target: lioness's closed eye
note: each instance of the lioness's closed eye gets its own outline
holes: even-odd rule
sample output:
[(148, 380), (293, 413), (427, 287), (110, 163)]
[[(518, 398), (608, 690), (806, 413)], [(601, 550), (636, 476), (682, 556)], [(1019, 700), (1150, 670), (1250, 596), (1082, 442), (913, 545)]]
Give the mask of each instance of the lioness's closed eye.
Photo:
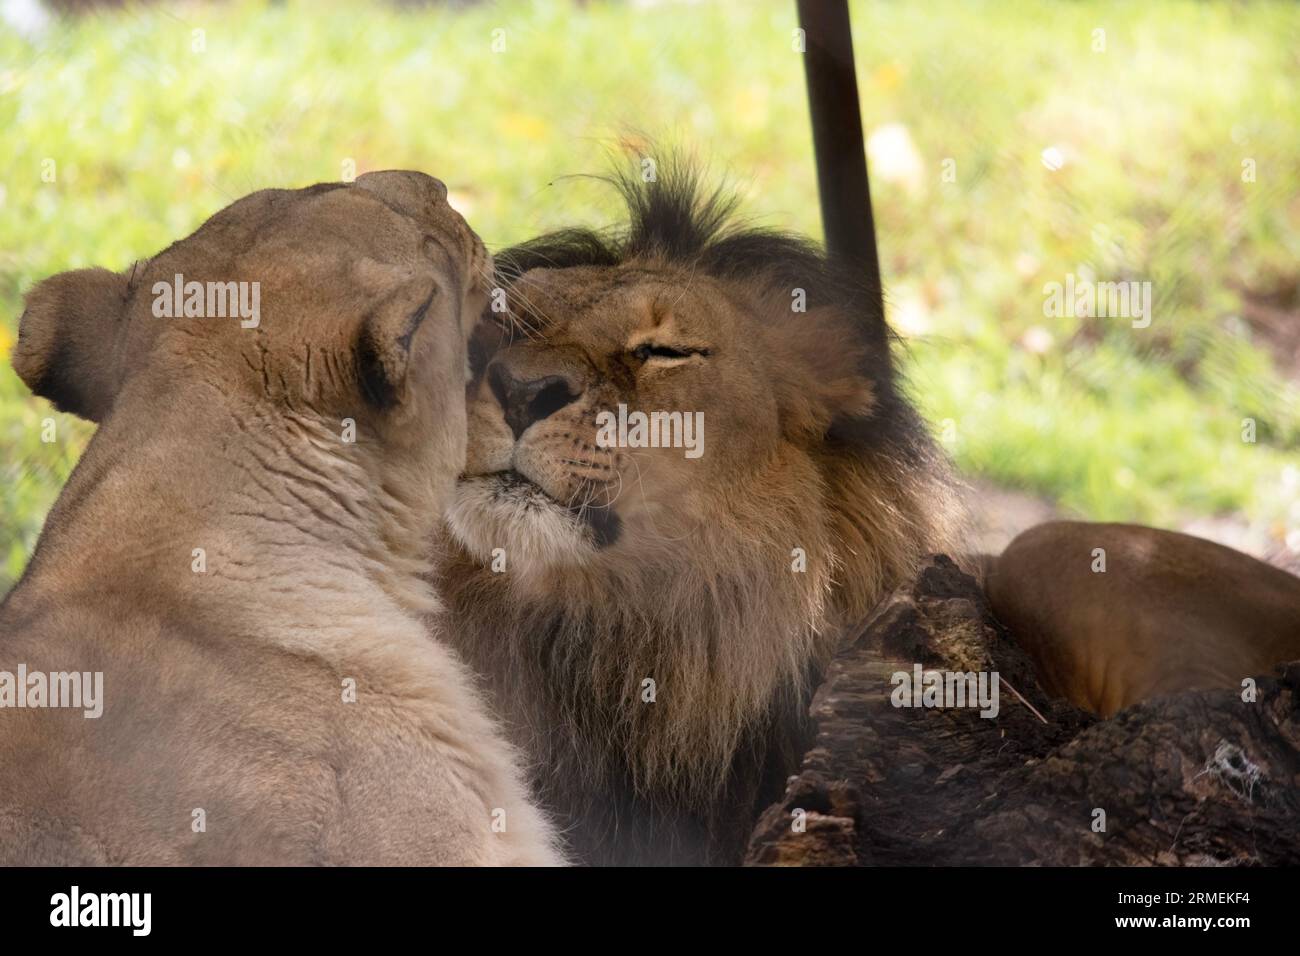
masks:
[(20, 686), (24, 707), (0, 700), (0, 863), (555, 863), (553, 831), (526, 799), (515, 765), (456, 657), (418, 623), (437, 606), (421, 575), (426, 544), (465, 461), (464, 371), (467, 331), (486, 301), (490, 260), (478, 238), (447, 204), (445, 186), (420, 172), (382, 172), (345, 184), (258, 192), (219, 212), (192, 235), (122, 273), (90, 268), (54, 276), (30, 292), (12, 362), (33, 392), (101, 425), (49, 517), (27, 573), (0, 608), (0, 675), (78, 673), (78, 686), (103, 688), (96, 716)]

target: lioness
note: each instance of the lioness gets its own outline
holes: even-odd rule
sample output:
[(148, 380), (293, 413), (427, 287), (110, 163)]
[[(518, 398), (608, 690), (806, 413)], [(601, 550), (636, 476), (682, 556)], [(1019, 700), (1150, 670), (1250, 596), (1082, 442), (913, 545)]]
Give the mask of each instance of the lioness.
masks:
[[(466, 331), (486, 301), (489, 260), (478, 238), (446, 203), (443, 184), (416, 172), (381, 172), (344, 184), (258, 192), (220, 211), (192, 235), (125, 273), (81, 269), (42, 281), (29, 295), (12, 362), (34, 392), (101, 425), (48, 518), (29, 568), (0, 609), (0, 673), (102, 672), (102, 717), (59, 708), (33, 685), (0, 687), (0, 862), (11, 864), (547, 864), (559, 862), (552, 829), (527, 800), (512, 759), (455, 656), (424, 632), (416, 617), (435, 608), (419, 556), (464, 464)], [(190, 284), (257, 283), (257, 321), (202, 316), (202, 292), (173, 319), (159, 297)]]
[[(846, 625), (858, 623), (886, 589), (911, 575), (924, 554), (954, 545), (960, 514), (943, 461), (891, 373), (889, 358), (864, 335), (873, 296), (831, 267), (815, 247), (799, 238), (737, 227), (725, 198), (702, 192), (689, 172), (662, 164), (655, 182), (623, 182), (631, 222), (619, 236), (572, 231), (543, 237), (497, 256), (508, 295), (502, 343), (483, 330), (470, 407), (468, 464), (449, 514), (437, 580), (453, 616), (447, 634), (489, 680), (497, 704), (536, 767), (539, 790), (581, 859), (599, 863), (738, 862), (756, 809), (776, 795), (805, 745), (807, 698)], [(617, 418), (643, 413), (677, 425), (682, 447), (612, 446), (601, 438), (602, 412)]]

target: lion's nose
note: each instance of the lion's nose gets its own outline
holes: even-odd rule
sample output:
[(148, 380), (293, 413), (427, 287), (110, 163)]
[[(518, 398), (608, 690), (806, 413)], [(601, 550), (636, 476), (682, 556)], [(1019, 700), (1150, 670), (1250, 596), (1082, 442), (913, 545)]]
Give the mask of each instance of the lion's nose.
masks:
[(517, 441), (531, 424), (546, 418), (568, 405), (581, 395), (581, 386), (573, 379), (563, 374), (532, 375), (517, 376), (505, 362), (495, 361), (488, 368), (489, 386), (503, 410), (505, 419)]

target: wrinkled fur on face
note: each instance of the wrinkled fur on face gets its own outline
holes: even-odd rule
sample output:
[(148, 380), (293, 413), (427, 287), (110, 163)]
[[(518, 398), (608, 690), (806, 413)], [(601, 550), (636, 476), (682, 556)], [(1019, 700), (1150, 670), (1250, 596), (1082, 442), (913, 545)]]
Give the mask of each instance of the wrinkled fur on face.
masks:
[[(365, 176), (352, 187), (327, 183), (301, 190), (262, 190), (212, 216), (195, 234), (121, 273), (95, 268), (52, 276), (31, 291), (12, 358), (14, 368), (35, 393), (102, 426), (64, 497), (82, 502), (81, 488), (102, 478), (100, 461), (121, 444), (167, 444), (172, 480), (159, 494), (176, 493), (174, 518), (196, 518), (181, 491), (204, 501), (208, 512), (257, 511), (271, 522), (285, 509), (305, 509), (317, 526), (303, 539), (316, 544), (328, 536), (363, 553), (374, 574), (413, 608), (425, 609), (432, 598), (418, 583), (422, 543), (452, 490), (464, 449), (464, 415), (457, 383), (463, 379), (462, 338), (424, 334), (433, 323), (462, 323), (460, 308), (476, 316), (488, 292), (478, 286), (490, 264), (481, 243), (443, 198), (445, 186), (420, 174), (382, 173)], [(186, 281), (258, 284), (262, 315), (258, 325), (246, 328), (235, 318), (161, 317), (154, 306), (179, 275)], [(53, 510), (31, 569), (45, 562), (68, 507), (62, 503)], [(256, 476), (230, 477), (248, 471), (250, 457), (280, 479), (263, 490), (276, 508), (257, 503)], [(130, 522), (127, 542), (147, 556), (155, 529)], [(99, 541), (105, 523), (87, 522), (68, 533)], [(203, 447), (207, 428), (231, 434), (214, 451)], [(81, 556), (95, 551), (89, 542), (62, 550)], [(352, 423), (356, 441), (342, 441), (346, 421)], [(475, 289), (456, 277), (474, 275)]]
[[(480, 366), (470, 399), (468, 466), (452, 508), (439, 585), (455, 616), (455, 638), (494, 685), (532, 750), (552, 755), (546, 787), (579, 790), (619, 785), (672, 812), (706, 809), (720, 799), (739, 756), (761, 750), (773, 724), (800, 710), (813, 674), (827, 661), (843, 628), (859, 622), (887, 588), (909, 575), (924, 554), (947, 547), (959, 512), (943, 460), (900, 390), (887, 356), (868, 345), (874, 297), (803, 239), (737, 226), (727, 197), (702, 192), (688, 169), (660, 167), (658, 182), (620, 181), (631, 214), (627, 230), (610, 236), (577, 230), (543, 236), (496, 257), (510, 309), (478, 334)], [(680, 448), (599, 448), (595, 417), (621, 403), (633, 410), (704, 412), (705, 454), (689, 461)], [(654, 681), (654, 703), (644, 702), (647, 679)]]
[[(257, 192), (220, 211), (191, 235), (124, 273), (84, 269), (51, 277), (30, 292), (12, 363), (35, 393), (100, 425), (54, 507), (24, 578), (0, 605), (0, 669), (101, 671), (106, 700), (98, 720), (67, 710), (0, 710), (0, 864), (558, 864), (553, 830), (528, 799), (518, 765), (460, 660), (424, 628), (419, 615), (438, 606), (426, 577), (426, 546), (464, 465), (466, 337), (488, 297), (489, 260), (480, 240), (448, 205), (443, 183), (414, 171), (383, 171), (343, 184)], [(178, 275), (192, 282), (258, 282), (261, 322), (156, 309)], [(211, 830), (190, 829), (196, 806), (207, 814)], [(508, 814), (508, 829), (493, 829), (496, 813)]]

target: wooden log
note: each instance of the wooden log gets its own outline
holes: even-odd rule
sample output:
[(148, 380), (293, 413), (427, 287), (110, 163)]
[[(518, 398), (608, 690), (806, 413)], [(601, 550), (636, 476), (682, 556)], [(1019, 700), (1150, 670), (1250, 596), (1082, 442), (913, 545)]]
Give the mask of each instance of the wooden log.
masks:
[[(899, 589), (882, 603), (857, 639), (838, 653), (812, 703), (817, 736), (782, 799), (759, 815), (745, 859), (749, 865), (1289, 865), (1300, 863), (1300, 661), (1280, 668), (1277, 676), (1259, 676), (1253, 702), (1238, 690), (1187, 692), (1142, 703), (1104, 722), (1042, 692), (1027, 659), (992, 618), (979, 587), (947, 557), (937, 555), (912, 584)], [(983, 718), (975, 707), (925, 708), (894, 706), (896, 673), (912, 671), (917, 662), (927, 669), (1000, 673), (997, 717)]]

